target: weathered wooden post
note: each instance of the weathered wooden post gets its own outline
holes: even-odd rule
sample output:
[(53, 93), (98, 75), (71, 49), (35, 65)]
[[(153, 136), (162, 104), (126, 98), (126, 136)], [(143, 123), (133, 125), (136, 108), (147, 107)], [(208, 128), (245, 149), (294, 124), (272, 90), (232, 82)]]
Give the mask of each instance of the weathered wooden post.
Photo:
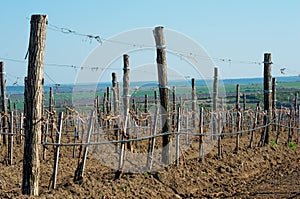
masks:
[[(129, 124), (130, 120), (129, 118), (130, 98), (130, 92), (129, 94), (130, 86), (130, 72), (129, 57), (126, 53), (125, 55), (124, 53), (123, 58), (124, 65), (123, 70), (123, 105), (124, 111), (123, 115), (124, 127), (122, 134), (122, 140), (129, 136)], [(119, 163), (119, 168), (118, 175), (116, 176), (120, 177), (123, 171), (124, 164), (125, 148), (125, 143), (123, 142), (121, 142), (120, 154)], [(129, 141), (128, 144), (128, 148), (131, 149), (131, 145)]]
[(135, 112), (137, 115), (137, 107), (134, 97), (132, 100), (132, 108)]
[[(261, 102), (259, 101), (258, 100), (257, 105), (256, 107), (258, 112), (260, 113), (261, 111)], [(261, 125), (261, 117), (259, 113), (257, 119), (257, 124), (258, 126)]]
[(174, 85), (172, 91), (172, 96), (173, 100), (171, 101), (173, 101), (172, 108), (172, 123), (173, 131), (175, 131), (176, 125), (176, 88)]
[[(169, 91), (167, 77), (167, 70), (166, 49), (164, 37), (163, 27), (156, 27), (154, 30), (154, 35), (156, 44), (157, 60), (156, 58), (158, 72), (159, 88), (160, 96), (161, 110), (163, 126), (162, 131), (163, 133), (167, 133), (171, 131), (170, 122), (170, 116), (169, 95)], [(163, 147), (162, 152), (162, 160), (164, 164), (168, 164), (171, 163), (171, 157), (172, 137), (169, 135), (163, 135), (162, 139), (163, 139), (162, 143)]]
[(249, 147), (252, 148), (253, 148), (253, 145), (254, 133), (258, 120), (259, 111), (258, 107), (256, 107), (255, 116), (252, 128), (253, 130), (251, 131), (250, 138), (250, 143)]
[(55, 189), (56, 187), (56, 182), (58, 170), (59, 155), (60, 151), (60, 146), (62, 130), (63, 120), (63, 112), (61, 112), (60, 115), (59, 123), (58, 128), (58, 130), (56, 134), (56, 144), (57, 144), (56, 146), (54, 160), (54, 164), (52, 178), (52, 188)]
[(192, 85), (192, 122), (193, 120), (192, 125), (193, 129), (195, 129), (196, 125), (196, 110), (197, 98), (196, 93), (195, 80), (193, 77), (191, 81)]
[[(4, 62), (0, 62), (0, 73), (1, 93), (1, 98), (2, 112), (5, 114), (7, 114), (7, 110), (6, 95), (6, 82), (5, 77)], [(8, 132), (7, 129), (7, 118), (5, 115), (2, 119), (2, 124), (4, 132), (4, 133), (2, 137), (3, 144), (6, 145), (7, 143), (7, 137), (6, 133)]]
[(110, 95), (110, 87), (107, 87), (107, 89), (106, 94), (107, 92), (106, 97), (107, 97), (106, 102), (106, 107), (108, 108), (106, 108), (108, 116), (110, 113), (111, 115), (111, 110)]
[[(129, 56), (125, 54), (126, 55), (123, 55), (124, 66), (123, 69), (123, 102), (124, 116), (124, 120), (122, 121), (126, 122), (124, 132), (123, 139), (124, 141), (125, 137), (124, 136), (127, 136), (130, 140), (130, 120), (129, 116), (130, 102), (130, 71)], [(133, 151), (133, 147), (131, 142), (127, 142), (127, 148), (130, 150), (128, 151)], [(126, 119), (127, 117), (127, 121)]]
[(83, 153), (82, 158), (82, 160), (78, 166), (75, 172), (74, 181), (75, 182), (81, 182), (83, 181), (83, 177), (85, 169), (86, 161), (89, 147), (91, 136), (91, 135), (93, 132), (93, 127), (95, 120), (94, 121), (95, 116), (95, 112), (96, 111), (92, 110), (91, 113), (88, 126), (88, 131), (85, 140), (85, 144)]
[(27, 108), (26, 104), (27, 106), (27, 100), (25, 96), (27, 96), (27, 89), (26, 91), (27, 87), (27, 77), (24, 77), (24, 118), (26, 119)]
[(52, 113), (54, 108), (54, 103), (53, 90), (51, 86), (49, 89), (49, 105), (48, 109), (50, 113)]
[(214, 69), (214, 75), (213, 90), (213, 111), (214, 113), (217, 109), (218, 93), (218, 69), (216, 66)]
[[(153, 161), (153, 157), (155, 146), (155, 139), (156, 141), (155, 137), (157, 128), (157, 124), (158, 120), (159, 109), (157, 105), (157, 102), (155, 102), (155, 112), (154, 116), (153, 127), (151, 133), (152, 136), (151, 141), (151, 146), (149, 148), (147, 162), (147, 168), (148, 168), (150, 172), (151, 170)], [(155, 92), (156, 94), (156, 91)]]
[(215, 135), (211, 137), (214, 139), (216, 138), (216, 132), (217, 128), (216, 130), (217, 123), (215, 115), (217, 110), (218, 96), (218, 69), (216, 66), (214, 69), (214, 74), (213, 91), (213, 105), (211, 117), (212, 121), (212, 134)]
[(288, 134), (287, 143), (289, 144), (292, 140), (292, 136), (293, 136), (292, 132), (293, 124), (292, 126), (293, 120), (293, 116), (294, 108), (295, 107), (291, 106), (289, 111), (288, 124)]
[[(148, 96), (149, 95), (145, 94), (144, 109), (144, 113), (148, 113), (149, 111), (149, 107), (148, 103), (149, 99), (148, 101)], [(145, 122), (145, 125), (148, 126), (148, 118)], [(136, 145), (138, 142), (137, 140)]]
[(236, 140), (236, 144), (235, 153), (238, 153), (239, 149), (240, 136), (239, 134), (241, 133), (239, 133), (241, 129), (241, 112), (239, 111), (237, 111), (237, 119), (236, 117), (237, 121), (237, 125), (236, 123), (237, 127)]
[(148, 96), (149, 95), (145, 94), (144, 108), (144, 113), (148, 113)]
[(245, 112), (246, 108), (246, 95), (247, 94), (243, 93), (243, 109)]
[(298, 93), (295, 93), (294, 101), (294, 105), (295, 115), (297, 113), (298, 103)]
[[(118, 116), (119, 114), (119, 85), (117, 80), (117, 76), (115, 72), (113, 72), (112, 75), (112, 83), (113, 101), (113, 114), (114, 116)], [(119, 125), (117, 121), (115, 121), (114, 126), (114, 131), (115, 139), (118, 140), (119, 138), (119, 132), (121, 132), (117, 129), (119, 129)], [(119, 144), (117, 142), (115, 150), (117, 153)], [(121, 118), (117, 119), (120, 120), (120, 119)]]
[[(116, 85), (117, 101), (117, 106), (119, 110), (119, 108), (121, 103), (120, 96), (120, 82), (117, 82)], [(120, 112), (117, 113), (120, 114)]]
[(221, 158), (222, 154), (221, 138), (221, 126), (222, 114), (220, 113), (218, 114), (217, 115), (217, 124), (218, 128), (217, 133), (218, 139), (217, 137), (218, 143), (218, 158)]
[(176, 164), (179, 165), (179, 157), (180, 151), (179, 153), (180, 149), (179, 151), (180, 147), (180, 134), (179, 134), (181, 130), (180, 123), (180, 119), (181, 121), (180, 117), (181, 109), (180, 111), (181, 107), (179, 106), (178, 105), (177, 114), (177, 123), (176, 127), (177, 125), (176, 140), (176, 155), (175, 153)]
[(8, 113), (10, 113), (12, 111), (11, 100), (12, 99), (8, 98), (7, 109), (8, 109)]
[(95, 106), (94, 104), (95, 108), (97, 121), (100, 122), (101, 121), (100, 118), (101, 113), (100, 108), (100, 98), (98, 94), (95, 99)]
[(200, 162), (204, 162), (204, 156), (203, 141), (203, 122), (204, 124), (203, 119), (204, 119), (203, 114), (203, 107), (201, 104), (200, 108), (199, 117), (199, 135), (200, 133), (199, 142), (199, 160)]
[(104, 92), (103, 95), (102, 105), (102, 109), (103, 115), (105, 115), (106, 117), (107, 112), (106, 99), (107, 99), (106, 94), (108, 93)]
[[(271, 113), (270, 109), (271, 109), (272, 98), (271, 97), (272, 90), (271, 89), (271, 63), (272, 65), (271, 57), (271, 53), (265, 53), (264, 56), (264, 111), (267, 111), (266, 119), (267, 121), (271, 121), (270, 117)], [(264, 140), (262, 141), (264, 145), (269, 143), (269, 138), (270, 126), (265, 122), (267, 126), (266, 129)]]
[(154, 102), (157, 106), (158, 102), (158, 98), (157, 91), (154, 91)]
[(9, 159), (9, 165), (12, 165), (13, 163), (13, 144), (14, 136), (13, 138), (14, 134), (14, 112), (12, 111), (10, 111), (10, 118), (9, 133), (9, 148), (8, 153), (9, 151), (8, 155)]
[(23, 127), (24, 116), (23, 113), (20, 113), (20, 117), (19, 130), (19, 134), (17, 142), (19, 144), (21, 144), (23, 135), (24, 128)]
[(281, 131), (281, 121), (283, 114), (283, 106), (281, 105), (280, 111), (278, 116), (277, 123), (277, 134), (276, 132), (277, 136), (276, 134), (276, 140), (275, 141), (277, 145), (278, 143), (279, 138)]
[[(238, 83), (236, 86), (236, 109), (237, 115), (236, 119), (237, 131), (239, 132), (241, 130), (241, 126), (242, 118), (240, 110), (240, 86)], [(236, 135), (236, 145), (235, 152), (237, 153), (239, 149), (239, 143), (240, 135), (238, 132)]]
[(120, 115), (119, 114), (119, 108), (118, 104), (119, 106), (118, 96), (117, 77), (116, 73), (112, 73), (112, 82), (113, 96), (113, 100), (114, 116)]
[(258, 146), (262, 147), (265, 143), (264, 144), (264, 140), (266, 140), (266, 136), (268, 127), (269, 126), (268, 124), (269, 120), (268, 122), (269, 117), (268, 116), (268, 112), (266, 111), (263, 117), (264, 117), (264, 126), (265, 124), (264, 130), (261, 135), (261, 139), (258, 145)]
[(236, 111), (240, 111), (240, 86), (238, 83), (236, 86)]
[(44, 86), (44, 53), (46, 37), (46, 28), (48, 20), (47, 15), (31, 15), (31, 25), (29, 46), (28, 69), (27, 73), (26, 94), (25, 98), (26, 104), (25, 103), (26, 111), (25, 138), (24, 149), (23, 170), (22, 189), (22, 193), (25, 194), (38, 196), (39, 192), (40, 164), (39, 156), (41, 143), (42, 117), (43, 98)]
[(277, 118), (276, 111), (276, 100), (277, 102), (276, 97), (276, 78), (272, 78), (272, 117), (274, 121), (273, 130), (276, 131), (276, 116)]

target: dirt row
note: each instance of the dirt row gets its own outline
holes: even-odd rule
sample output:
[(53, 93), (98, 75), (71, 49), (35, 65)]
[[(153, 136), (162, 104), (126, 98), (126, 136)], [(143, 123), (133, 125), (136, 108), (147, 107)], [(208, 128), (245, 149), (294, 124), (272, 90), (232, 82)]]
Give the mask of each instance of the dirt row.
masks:
[[(197, 142), (194, 142), (189, 149), (181, 154), (179, 165), (173, 164), (156, 171), (137, 173), (124, 173), (121, 178), (115, 179), (116, 175), (116, 171), (102, 164), (95, 155), (89, 154), (86, 167), (84, 179), (82, 183), (74, 183), (73, 179), (78, 160), (77, 158), (72, 158), (72, 148), (68, 147), (62, 147), (61, 150), (57, 183), (57, 189), (48, 188), (53, 170), (53, 148), (49, 148), (47, 160), (41, 160), (41, 171), (40, 194), (39, 198), (300, 198), (300, 148), (299, 144), (294, 148), (286, 144), (286, 133), (282, 133), (277, 145), (273, 143), (262, 147), (248, 148), (249, 140), (249, 136), (246, 134), (241, 137), (241, 143), (239, 153), (234, 153), (235, 141), (235, 137), (225, 137), (222, 141), (222, 158), (217, 157), (217, 147), (214, 147), (211, 152), (205, 156), (204, 162), (199, 162)], [(15, 146), (14, 157), (14, 162), (12, 166), (7, 165), (6, 156), (6, 150), (5, 146), (1, 145), (0, 168), (0, 198), (30, 198), (21, 194), (22, 170), (22, 162), (23, 154), (21, 145)]]

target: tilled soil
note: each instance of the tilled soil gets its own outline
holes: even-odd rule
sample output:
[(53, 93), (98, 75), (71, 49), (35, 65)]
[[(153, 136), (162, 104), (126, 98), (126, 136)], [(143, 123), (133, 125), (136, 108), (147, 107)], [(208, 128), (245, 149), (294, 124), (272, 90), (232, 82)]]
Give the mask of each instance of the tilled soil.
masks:
[[(181, 155), (179, 165), (172, 164), (157, 171), (140, 173), (124, 173), (121, 178), (115, 179), (116, 171), (104, 165), (92, 155), (88, 155), (83, 183), (73, 183), (74, 174), (77, 164), (78, 158), (72, 158), (72, 147), (61, 147), (56, 189), (48, 188), (53, 170), (53, 147), (47, 153), (47, 160), (41, 160), (41, 171), (40, 194), (39, 198), (300, 198), (300, 147), (298, 143), (296, 149), (292, 149), (285, 143), (286, 137), (282, 132), (278, 145), (272, 144), (261, 147), (257, 147), (257, 142), (252, 150), (248, 146), (249, 138), (246, 134), (241, 137), (241, 144), (238, 153), (234, 153), (235, 141), (235, 137), (227, 137), (222, 140), (222, 158), (217, 157), (217, 147), (214, 147), (212, 151), (205, 156), (204, 162), (199, 162), (198, 155), (198, 146), (196, 142), (192, 145), (188, 151)], [(15, 145), (14, 152), (14, 161), (12, 166), (7, 165), (6, 156), (6, 150), (5, 146), (1, 145), (0, 168), (0, 198), (30, 198), (21, 194), (23, 146), (19, 145)]]

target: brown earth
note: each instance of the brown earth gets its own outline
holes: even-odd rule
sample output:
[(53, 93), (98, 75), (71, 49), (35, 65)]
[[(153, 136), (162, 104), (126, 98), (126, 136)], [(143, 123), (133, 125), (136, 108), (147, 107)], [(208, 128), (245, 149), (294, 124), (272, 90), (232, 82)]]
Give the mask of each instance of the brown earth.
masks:
[[(181, 156), (179, 165), (172, 164), (164, 168), (157, 171), (132, 174), (125, 174), (119, 179), (115, 179), (115, 171), (101, 164), (96, 158), (91, 155), (88, 156), (84, 179), (80, 185), (73, 182), (74, 173), (77, 166), (77, 158), (72, 158), (72, 149), (69, 147), (61, 147), (59, 167), (56, 189), (48, 188), (53, 168), (53, 149), (48, 151), (48, 159), (45, 161), (41, 160), (41, 171), (40, 194), (39, 198), (300, 198), (300, 148), (299, 143), (293, 151), (285, 142), (286, 138), (286, 134), (282, 133), (278, 145), (270, 144), (263, 147), (256, 147), (258, 138), (257, 136), (255, 146), (252, 150), (247, 147), (249, 140), (248, 135), (242, 135), (240, 149), (237, 154), (233, 153), (235, 142), (235, 137), (226, 137), (222, 140), (223, 152), (223, 158), (217, 158), (217, 146), (205, 157), (205, 162), (199, 162), (197, 157), (198, 153), (198, 147), (196, 143), (186, 152)], [(5, 146), (1, 145), (0, 168), (0, 198), (30, 198), (27, 196), (23, 196), (21, 193), (23, 147), (16, 144), (14, 154), (14, 162), (12, 166), (7, 166)]]

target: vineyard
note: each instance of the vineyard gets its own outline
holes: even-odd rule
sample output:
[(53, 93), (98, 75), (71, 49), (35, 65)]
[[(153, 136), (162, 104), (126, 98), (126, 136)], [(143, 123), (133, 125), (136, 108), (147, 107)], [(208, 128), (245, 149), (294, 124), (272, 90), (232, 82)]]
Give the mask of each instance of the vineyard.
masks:
[[(300, 197), (300, 153), (299, 149), (300, 133), (300, 108), (298, 102), (299, 82), (294, 82), (289, 91), (277, 89), (276, 78), (272, 78), (270, 69), (272, 64), (270, 52), (264, 55), (264, 84), (257, 92), (257, 85), (253, 88), (243, 88), (241, 93), (241, 85), (230, 85), (221, 89), (217, 68), (213, 69), (214, 79), (211, 83), (211, 91), (196, 85), (197, 81), (192, 77), (190, 87), (178, 87), (168, 84), (167, 75), (166, 54), (162, 26), (154, 29), (157, 48), (158, 86), (151, 89), (145, 88), (136, 91), (130, 84), (130, 67), (128, 54), (123, 54), (123, 79), (121, 83), (117, 81), (116, 74), (112, 72), (112, 83), (104, 92), (91, 94), (93, 103), (89, 106), (83, 92), (73, 93), (73, 102), (67, 100), (63, 103), (58, 103), (57, 96), (50, 87), (49, 93), (45, 94), (43, 82), (43, 63), (38, 55), (43, 54), (44, 38), (47, 16), (36, 15), (32, 17), (31, 42), (29, 49), (29, 58), (28, 75), (25, 81), (24, 106), (19, 109), (11, 104), (10, 99), (6, 103), (4, 75), (1, 79), (2, 109), (1, 115), (0, 198), (26, 198), (32, 195), (48, 198), (122, 198), (129, 197), (156, 198), (210, 198), (223, 197), (256, 198), (284, 197), (295, 198)], [(4, 74), (4, 67), (1, 61), (1, 73)], [(286, 99), (287, 95), (293, 99)]]

